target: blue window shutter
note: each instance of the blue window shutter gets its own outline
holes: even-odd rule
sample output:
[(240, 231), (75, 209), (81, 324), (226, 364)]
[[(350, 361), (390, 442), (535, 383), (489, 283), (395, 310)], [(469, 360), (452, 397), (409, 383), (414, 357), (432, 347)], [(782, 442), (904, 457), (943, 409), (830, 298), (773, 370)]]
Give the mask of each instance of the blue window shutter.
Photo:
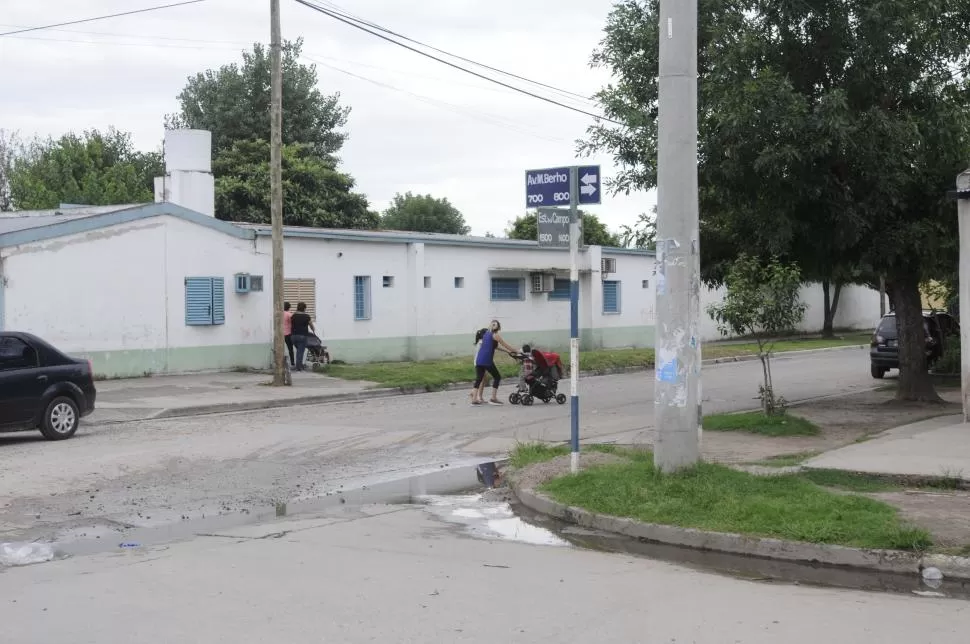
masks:
[(224, 278), (211, 278), (212, 288), (212, 324), (217, 325), (221, 325), (225, 323), (225, 289)]
[(603, 292), (603, 314), (616, 314), (620, 312), (619, 287), (619, 281), (613, 280), (607, 280), (602, 282)]
[(213, 299), (213, 278), (190, 277), (185, 279), (185, 324), (191, 326), (212, 325), (213, 309), (212, 305)]
[(549, 294), (548, 299), (551, 300), (561, 300), (570, 301), (570, 279), (564, 279), (556, 278), (554, 281), (554, 290)]
[(491, 278), (490, 299), (494, 301), (517, 301), (523, 299), (523, 284), (521, 278)]

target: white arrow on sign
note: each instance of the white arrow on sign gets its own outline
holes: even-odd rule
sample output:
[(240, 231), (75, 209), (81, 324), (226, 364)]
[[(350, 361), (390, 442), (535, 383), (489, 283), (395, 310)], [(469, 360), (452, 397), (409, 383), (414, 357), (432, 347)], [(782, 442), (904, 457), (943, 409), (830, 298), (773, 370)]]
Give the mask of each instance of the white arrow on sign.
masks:
[[(581, 179), (582, 183), (588, 186), (593, 183), (597, 182), (598, 177), (594, 174), (585, 174)], [(594, 190), (595, 193), (595, 187)]]
[(596, 187), (593, 185), (584, 185), (580, 187), (580, 191), (582, 195), (593, 195), (596, 191)]

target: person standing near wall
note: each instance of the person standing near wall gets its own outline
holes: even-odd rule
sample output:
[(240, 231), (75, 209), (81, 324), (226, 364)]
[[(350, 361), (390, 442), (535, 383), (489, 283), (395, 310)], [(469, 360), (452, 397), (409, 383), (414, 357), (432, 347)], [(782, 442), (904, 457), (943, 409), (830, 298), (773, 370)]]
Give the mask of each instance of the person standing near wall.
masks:
[(479, 405), (484, 402), (481, 387), (487, 372), (492, 378), (493, 395), (488, 404), (498, 405), (502, 404), (498, 397), (498, 390), (501, 380), (501, 375), (494, 363), (494, 354), (499, 346), (509, 353), (513, 353), (514, 349), (504, 341), (499, 334), (501, 329), (500, 323), (496, 320), (492, 320), (489, 329), (484, 335), (475, 361), (476, 371), (476, 379), (474, 384), (472, 404)]
[(283, 320), (284, 338), (288, 353), (291, 367), (295, 367), (294, 353), (294, 349), (292, 341), (292, 319), (291, 304), (288, 302), (284, 302), (283, 309)]
[(315, 328), (310, 316), (306, 312), (306, 305), (303, 301), (297, 304), (297, 312), (293, 314), (291, 320), (292, 342), (295, 348), (296, 354), (296, 360), (295, 371), (305, 371), (304, 361), (303, 363), (307, 345), (308, 337)]

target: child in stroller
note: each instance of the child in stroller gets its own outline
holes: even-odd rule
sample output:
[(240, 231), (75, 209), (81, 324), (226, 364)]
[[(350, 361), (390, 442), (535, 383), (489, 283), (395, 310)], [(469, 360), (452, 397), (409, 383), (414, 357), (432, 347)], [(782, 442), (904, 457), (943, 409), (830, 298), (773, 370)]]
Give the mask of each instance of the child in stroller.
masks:
[(511, 356), (521, 363), (518, 388), (509, 395), (510, 404), (516, 405), (520, 403), (525, 406), (533, 405), (535, 398), (549, 404), (554, 398), (558, 404), (565, 404), (567, 398), (564, 394), (558, 393), (558, 382), (563, 374), (563, 366), (558, 354), (550, 352), (543, 352), (533, 348), (529, 345), (524, 345), (521, 352)]
[(331, 360), (326, 346), (322, 345), (322, 342), (319, 337), (311, 333), (307, 337), (307, 354), (308, 360), (312, 365), (321, 364), (330, 364)]

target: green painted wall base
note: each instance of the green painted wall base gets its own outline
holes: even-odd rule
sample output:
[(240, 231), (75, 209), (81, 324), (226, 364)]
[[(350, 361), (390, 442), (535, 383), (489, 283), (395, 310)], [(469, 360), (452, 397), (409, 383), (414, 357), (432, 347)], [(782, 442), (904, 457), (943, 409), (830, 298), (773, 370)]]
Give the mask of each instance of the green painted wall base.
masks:
[[(346, 340), (340, 339), (324, 340), (333, 359), (351, 363), (360, 363), (389, 361), (428, 360), (466, 355), (471, 360), (474, 353), (474, 332), (463, 334), (437, 335), (419, 337), (371, 338), (364, 340)], [(608, 348), (649, 348), (654, 346), (654, 326), (592, 329), (581, 330), (581, 350), (588, 350)], [(569, 330), (552, 330), (523, 332), (509, 331), (502, 334), (505, 340), (514, 347), (519, 347), (526, 343), (542, 348), (562, 352), (569, 349)]]
[(242, 344), (175, 348), (152, 350), (127, 350), (92, 352), (72, 352), (72, 356), (90, 360), (95, 376), (105, 378), (125, 378), (151, 375), (205, 371), (226, 371), (238, 368), (265, 369), (271, 366), (271, 344)]

